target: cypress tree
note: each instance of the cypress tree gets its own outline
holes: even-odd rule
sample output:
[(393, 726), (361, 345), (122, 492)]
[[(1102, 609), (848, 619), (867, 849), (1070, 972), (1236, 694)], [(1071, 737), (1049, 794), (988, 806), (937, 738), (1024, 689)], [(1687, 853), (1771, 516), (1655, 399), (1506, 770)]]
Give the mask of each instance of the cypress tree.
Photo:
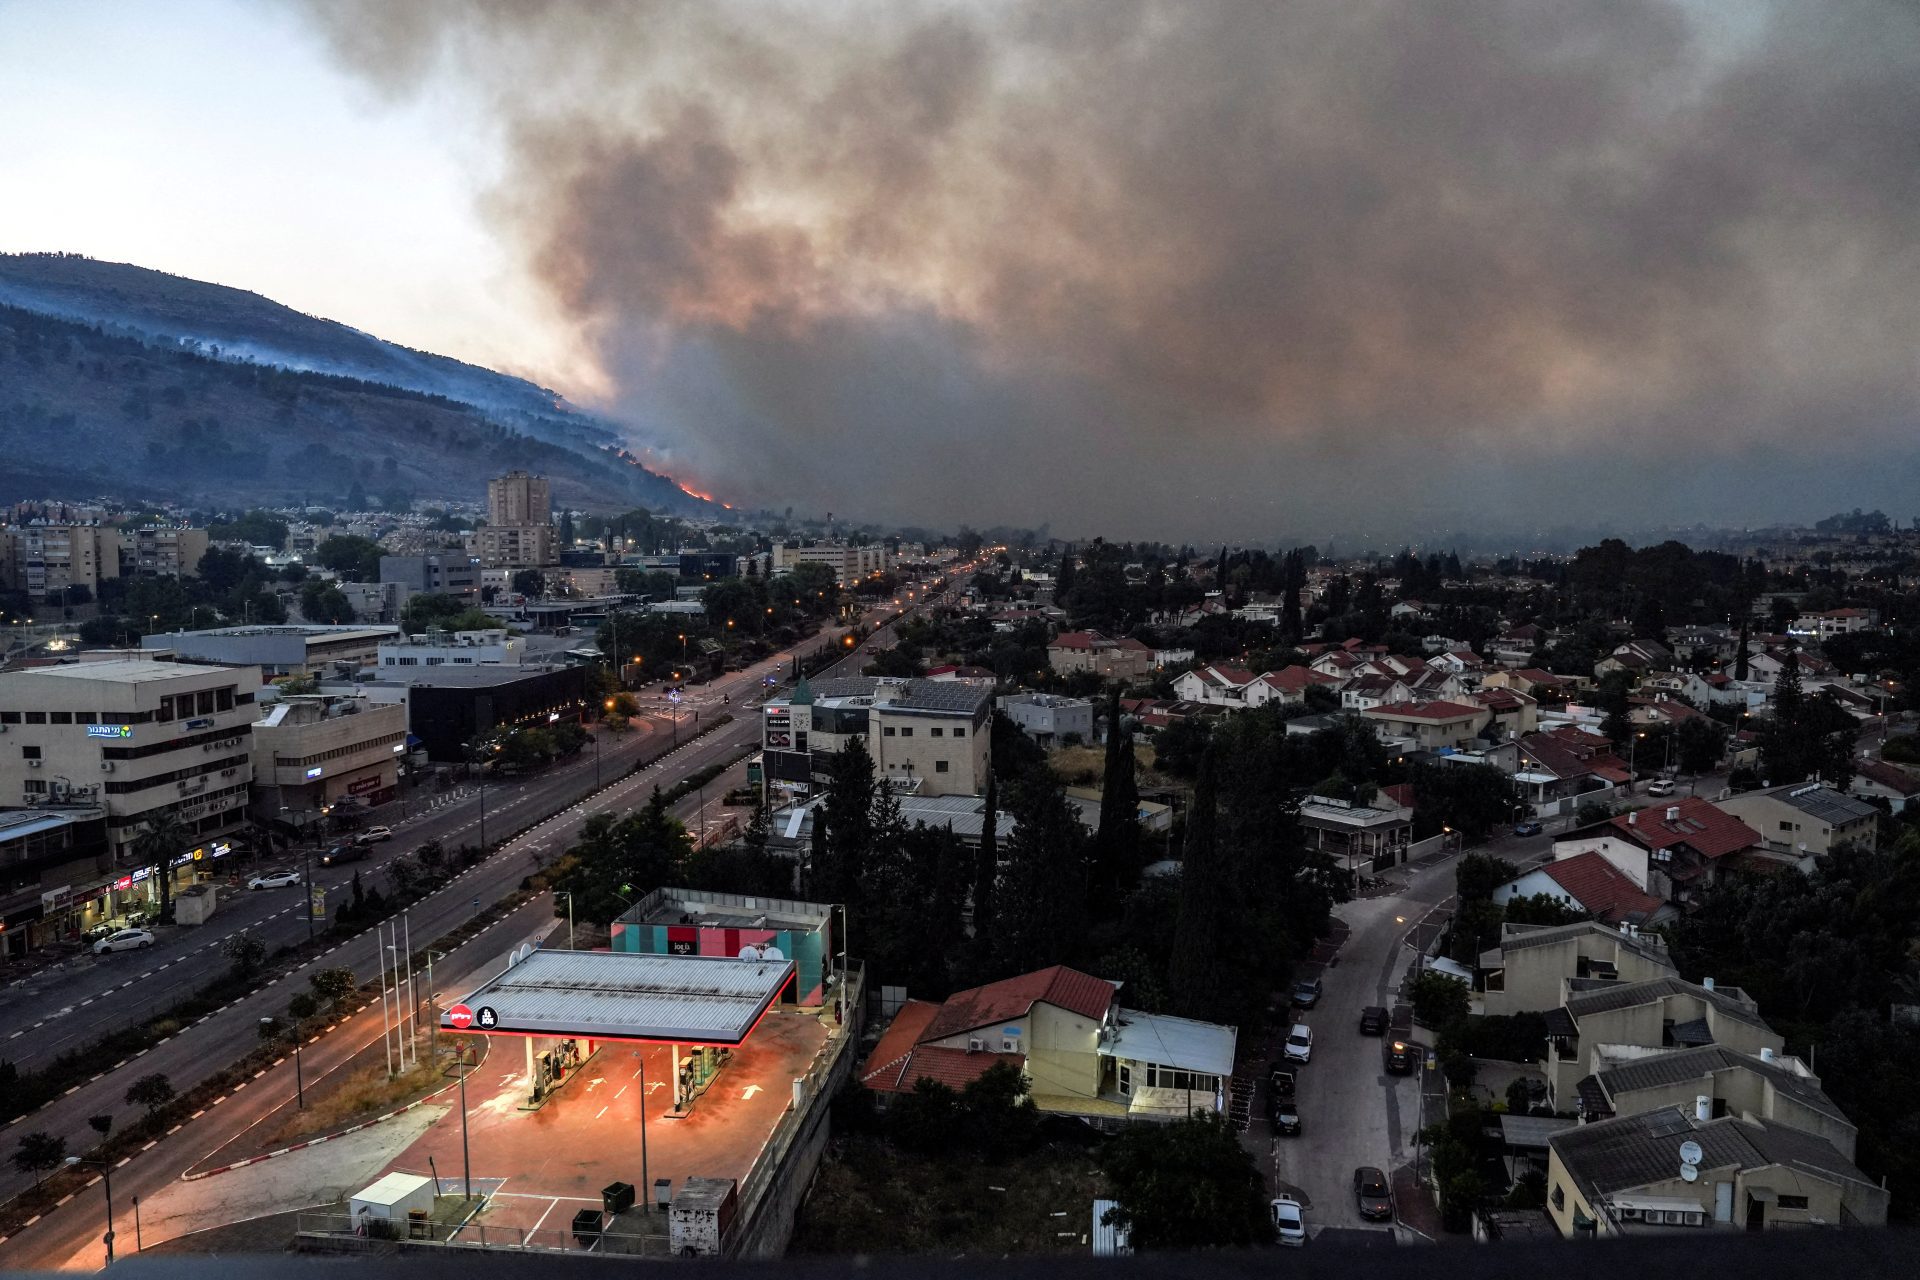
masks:
[(1211, 749), (1203, 756), (1187, 821), (1180, 891), (1169, 973), (1173, 1007), (1182, 1015), (1212, 1021), (1226, 1003), (1224, 974), (1220, 956), (1220, 933), (1229, 921), (1232, 886), (1223, 878), (1217, 843), (1217, 788), (1215, 754)]
[(1131, 736), (1121, 724), (1120, 687), (1117, 683), (1110, 693), (1107, 714), (1108, 726), (1102, 792), (1097, 828), (1092, 850), (1091, 905), (1095, 916), (1104, 916), (1116, 909), (1122, 896), (1137, 880), (1140, 864), (1139, 796), (1135, 775)]
[(998, 803), (995, 774), (989, 766), (983, 794), (983, 829), (975, 860), (973, 886), (973, 931), (976, 939), (987, 940), (993, 922), (994, 890), (998, 869), (997, 825)]

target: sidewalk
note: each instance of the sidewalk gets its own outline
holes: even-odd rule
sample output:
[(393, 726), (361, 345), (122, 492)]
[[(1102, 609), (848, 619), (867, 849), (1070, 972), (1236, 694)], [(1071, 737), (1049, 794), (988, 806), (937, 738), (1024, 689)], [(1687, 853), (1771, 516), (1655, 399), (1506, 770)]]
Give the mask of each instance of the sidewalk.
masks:
[(1398, 1223), (1432, 1241), (1439, 1241), (1444, 1235), (1438, 1205), (1428, 1184), (1416, 1176), (1414, 1164), (1399, 1166), (1391, 1172), (1391, 1183)]

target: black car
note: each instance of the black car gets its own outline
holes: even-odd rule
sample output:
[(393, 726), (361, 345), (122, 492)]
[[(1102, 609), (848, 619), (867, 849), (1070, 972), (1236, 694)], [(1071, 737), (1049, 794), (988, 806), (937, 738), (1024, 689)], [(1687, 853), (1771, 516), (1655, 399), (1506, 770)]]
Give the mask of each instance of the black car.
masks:
[(1389, 1014), (1387, 1008), (1372, 1006), (1363, 1009), (1360, 1016), (1359, 1028), (1362, 1035), (1384, 1035), (1389, 1025)]
[(1269, 1116), (1270, 1127), (1273, 1133), (1280, 1136), (1299, 1136), (1302, 1131), (1302, 1122), (1297, 1104), (1292, 1098), (1275, 1103), (1270, 1107)]
[(1292, 1003), (1301, 1008), (1310, 1009), (1315, 1006), (1322, 993), (1322, 985), (1320, 979), (1304, 979), (1295, 983), (1292, 994)]
[(1400, 1040), (1395, 1040), (1388, 1047), (1385, 1060), (1386, 1071), (1395, 1074), (1410, 1074), (1415, 1066), (1417, 1050), (1415, 1046)]
[(346, 863), (363, 860), (370, 856), (371, 846), (351, 842), (332, 847), (320, 857), (321, 866), (336, 866)]
[(1372, 1167), (1358, 1167), (1353, 1178), (1353, 1187), (1359, 1214), (1364, 1219), (1375, 1221), (1391, 1220), (1393, 1216), (1393, 1203), (1390, 1189), (1386, 1176), (1380, 1169)]

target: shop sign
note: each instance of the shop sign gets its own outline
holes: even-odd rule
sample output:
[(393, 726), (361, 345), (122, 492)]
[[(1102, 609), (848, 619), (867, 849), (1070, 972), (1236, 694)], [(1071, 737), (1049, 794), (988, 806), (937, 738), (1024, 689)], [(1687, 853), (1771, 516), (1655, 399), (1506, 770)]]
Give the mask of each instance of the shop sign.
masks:
[(464, 1004), (456, 1004), (449, 1008), (447, 1012), (449, 1022), (452, 1027), (459, 1030), (464, 1030), (471, 1025), (473, 1018), (472, 1010)]
[(214, 728), (215, 723), (214, 719), (210, 717), (188, 719), (185, 723), (185, 728), (189, 730), (201, 730)]
[(320, 778), (323, 773), (323, 766), (315, 766), (306, 770), (304, 775), (307, 780), (312, 780)]
[(133, 879), (131, 875), (120, 877), (115, 883), (113, 887), (116, 891), (125, 891), (130, 889), (133, 883)]
[(350, 795), (365, 795), (379, 790), (382, 784), (381, 779), (376, 776), (360, 779), (350, 784), (347, 789)]
[(149, 867), (142, 867), (135, 870), (130, 877), (133, 883), (140, 883), (150, 878), (153, 870)]
[(86, 726), (86, 736), (90, 738), (115, 739), (131, 738), (133, 734), (132, 725), (91, 724)]

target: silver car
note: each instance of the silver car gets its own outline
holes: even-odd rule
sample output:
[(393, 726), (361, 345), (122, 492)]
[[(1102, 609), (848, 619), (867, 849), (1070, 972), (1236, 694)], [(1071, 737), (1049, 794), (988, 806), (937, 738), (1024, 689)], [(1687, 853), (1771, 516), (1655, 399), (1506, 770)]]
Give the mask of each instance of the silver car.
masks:
[(144, 929), (130, 928), (120, 930), (100, 940), (93, 945), (93, 951), (97, 956), (113, 952), (147, 948), (155, 943), (155, 935)]

